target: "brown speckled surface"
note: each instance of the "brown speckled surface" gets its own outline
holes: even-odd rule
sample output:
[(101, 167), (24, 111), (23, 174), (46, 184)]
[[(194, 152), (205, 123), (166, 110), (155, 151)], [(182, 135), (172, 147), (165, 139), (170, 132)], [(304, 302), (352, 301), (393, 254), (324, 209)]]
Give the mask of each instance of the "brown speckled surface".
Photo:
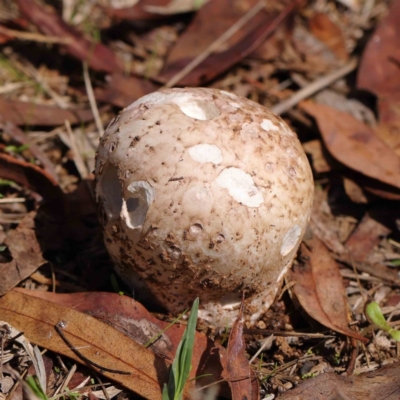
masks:
[[(246, 316), (251, 323), (256, 322), (258, 316), (269, 307), (278, 289), (277, 283), (291, 264), (309, 219), (313, 196), (312, 174), (306, 157), (296, 136), (281, 119), (265, 108), (249, 100), (214, 89), (189, 88), (185, 89), (169, 89), (146, 96), (122, 111), (118, 118), (110, 124), (101, 141), (96, 163), (97, 195), (101, 207), (106, 244), (121, 276), (135, 287), (134, 281), (139, 276), (161, 304), (176, 314), (189, 306), (196, 296), (200, 296), (200, 317), (219, 327), (231, 324), (237, 313), (221, 305), (220, 299), (230, 294), (234, 297), (247, 290)], [(147, 200), (134, 200), (139, 196), (127, 188), (133, 185)], [(230, 297), (221, 303), (233, 303)], [(131, 213), (121, 212), (124, 207)]]

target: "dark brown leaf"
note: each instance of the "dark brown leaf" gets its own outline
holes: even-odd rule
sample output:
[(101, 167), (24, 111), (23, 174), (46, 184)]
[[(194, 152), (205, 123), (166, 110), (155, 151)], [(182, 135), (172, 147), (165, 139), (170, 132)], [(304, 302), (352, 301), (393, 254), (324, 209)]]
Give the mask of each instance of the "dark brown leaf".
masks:
[(400, 381), (398, 377), (400, 373), (400, 363), (394, 363), (383, 367), (375, 371), (353, 376), (339, 375), (333, 372), (322, 374), (314, 378), (307, 380), (294, 389), (288, 391), (278, 398), (281, 400), (325, 400), (329, 399), (336, 400), (375, 400), (379, 399), (392, 400), (396, 400), (400, 398)]
[(390, 229), (372, 218), (367, 214), (366, 214), (346, 242), (346, 246), (350, 253), (352, 260), (360, 262), (367, 260), (374, 247), (380, 243), (382, 237), (386, 236), (390, 233)]
[(226, 373), (224, 375), (230, 386), (233, 400), (256, 400), (259, 398), (258, 381), (254, 377), (251, 371), (249, 363), (245, 353), (246, 345), (243, 336), (244, 317), (243, 319), (244, 300), (242, 302), (238, 315), (230, 333), (227, 351)]
[(132, 76), (128, 77), (121, 74), (113, 74), (107, 77), (107, 85), (103, 88), (95, 88), (95, 95), (96, 99), (122, 108), (126, 107), (139, 98), (147, 94), (155, 91), (159, 89), (159, 85), (154, 84), (147, 80), (137, 78)]
[(361, 89), (369, 90), (379, 97), (379, 102), (380, 118), (381, 122), (387, 122), (393, 118), (399, 121), (400, 94), (400, 48), (398, 44), (400, 41), (400, 25), (398, 22), (400, 18), (400, 1), (393, 1), (386, 17), (382, 20), (369, 40), (364, 52), (361, 60), (357, 78), (357, 86)]
[(31, 212), (25, 216), (19, 224), (16, 229), (10, 231), (4, 243), (7, 247), (13, 259), (8, 263), (0, 263), (0, 296), (5, 294), (20, 282), (28, 277), (38, 268), (47, 261), (43, 258), (41, 249), (36, 237), (34, 220), (37, 212)]
[[(190, 26), (180, 38), (170, 55), (163, 71), (157, 79), (165, 82), (179, 72), (218, 38), (243, 16), (247, 10), (256, 4), (257, 0), (249, 0), (245, 2), (246, 8), (232, 7), (231, 0), (222, 0), (218, 1), (211, 1), (201, 8)], [(179, 81), (179, 85), (193, 86), (206, 83), (231, 67), (255, 50), (282, 23), (284, 19), (295, 10), (295, 2), (283, 9), (281, 13), (261, 11), (225, 43), (223, 49), (212, 54), (199, 65)], [(209, 24), (213, 20), (218, 20), (218, 24)]]
[(93, 115), (91, 110), (65, 110), (55, 107), (13, 100), (7, 100), (0, 97), (0, 114), (3, 116), (4, 120), (14, 124), (27, 126), (32, 125), (39, 125), (48, 126), (63, 125), (67, 119), (72, 124), (78, 124), (94, 120), (93, 119)]
[(100, 43), (94, 43), (83, 37), (83, 35), (70, 26), (65, 23), (62, 18), (55, 13), (47, 10), (41, 6), (34, 0), (16, 0), (21, 13), (38, 28), (40, 32), (49, 35), (71, 40), (71, 44), (64, 45), (68, 53), (82, 61), (86, 61), (92, 69), (111, 73), (114, 72), (123, 72), (122, 64), (108, 47)]
[(301, 258), (305, 261), (303, 266), (298, 265), (294, 267), (290, 274), (291, 280), (295, 281), (294, 292), (304, 310), (313, 318), (323, 325), (331, 329), (364, 342), (368, 342), (368, 339), (355, 332), (348, 327), (348, 312), (343, 284), (339, 269), (329, 252), (320, 240), (315, 237), (307, 241), (307, 245), (301, 244)]

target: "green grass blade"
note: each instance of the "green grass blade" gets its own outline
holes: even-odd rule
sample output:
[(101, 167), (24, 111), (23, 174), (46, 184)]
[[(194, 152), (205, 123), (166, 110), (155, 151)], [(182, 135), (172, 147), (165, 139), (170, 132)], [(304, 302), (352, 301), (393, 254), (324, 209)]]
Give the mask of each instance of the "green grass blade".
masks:
[(194, 301), (185, 331), (180, 342), (171, 368), (168, 386), (167, 389), (164, 385), (163, 394), (163, 400), (181, 400), (185, 384), (189, 376), (192, 367), (191, 363), (192, 359), (196, 329), (199, 300), (198, 298)]

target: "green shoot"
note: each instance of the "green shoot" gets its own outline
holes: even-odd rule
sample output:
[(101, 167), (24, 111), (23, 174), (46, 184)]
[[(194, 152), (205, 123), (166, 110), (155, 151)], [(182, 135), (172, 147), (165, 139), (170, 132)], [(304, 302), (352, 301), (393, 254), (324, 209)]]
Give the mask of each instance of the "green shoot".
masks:
[(178, 347), (171, 369), (168, 385), (164, 384), (162, 396), (162, 400), (181, 400), (182, 398), (184, 387), (192, 367), (191, 363), (192, 359), (193, 349), (195, 337), (199, 300), (197, 297), (193, 304), (191, 312), (189, 317), (187, 326)]
[(120, 289), (116, 276), (113, 274), (111, 274), (110, 277), (111, 284), (113, 291), (117, 293), (121, 296), (125, 295), (124, 294), (124, 292)]
[(17, 153), (15, 154), (21, 153), (25, 150), (29, 148), (29, 144), (25, 144), (20, 146), (10, 145), (5, 147), (5, 151), (11, 153)]
[(312, 372), (314, 373), (307, 373), (302, 375), (301, 378), (303, 380), (309, 379), (314, 377), (316, 376), (316, 372)]
[(45, 400), (49, 400), (46, 394), (41, 386), (37, 377), (38, 376), (32, 375), (34, 376), (29, 376), (26, 380), (27, 385), (38, 399)]
[(400, 331), (393, 329), (385, 319), (380, 307), (377, 302), (368, 302), (365, 306), (364, 312), (368, 320), (372, 323), (376, 325), (381, 329), (385, 331), (391, 335), (395, 340), (400, 342)]

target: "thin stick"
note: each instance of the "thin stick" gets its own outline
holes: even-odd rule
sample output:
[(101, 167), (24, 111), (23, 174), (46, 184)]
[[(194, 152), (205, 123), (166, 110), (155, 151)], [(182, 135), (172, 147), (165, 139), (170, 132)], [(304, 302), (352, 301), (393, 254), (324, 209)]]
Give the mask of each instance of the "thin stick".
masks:
[(108, 372), (125, 375), (131, 375), (131, 373), (130, 372), (112, 369), (102, 366), (96, 363), (89, 359), (78, 351), (65, 336), (62, 330), (61, 323), (57, 323), (54, 327), (57, 332), (73, 353), (82, 360), (86, 362), (89, 366), (93, 366), (103, 371)]
[(323, 77), (318, 79), (307, 86), (301, 89), (297, 92), (291, 97), (275, 105), (271, 109), (275, 114), (280, 115), (286, 112), (296, 105), (301, 101), (309, 97), (319, 91), (329, 86), (336, 81), (354, 70), (358, 64), (358, 60), (354, 58), (347, 64), (338, 70), (336, 70), (329, 74)]
[(182, 79), (187, 75), (203, 61), (211, 54), (218, 49), (231, 37), (259, 12), (264, 8), (264, 0), (260, 0), (256, 5), (251, 8), (248, 12), (226, 31), (218, 38), (212, 43), (201, 53), (195, 58), (184, 68), (176, 74), (165, 84), (164, 88), (169, 88), (174, 86)]
[(263, 344), (262, 345), (259, 349), (249, 361), (249, 363), (250, 365), (267, 346), (272, 344), (272, 340), (274, 337), (274, 335), (272, 335), (265, 339)]
[(86, 178), (87, 177), (89, 173), (85, 163), (82, 157), (75, 139), (75, 136), (73, 132), (70, 124), (68, 120), (65, 120), (65, 124), (69, 143), (69, 147), (70, 147), (74, 154), (74, 161), (80, 175), (82, 179)]
[(90, 105), (95, 121), (99, 135), (101, 137), (104, 133), (104, 129), (100, 116), (95, 98), (89, 74), (88, 65), (86, 61), (84, 61), (83, 64), (83, 74), (85, 85), (86, 90)]
[(33, 41), (42, 43), (61, 44), (67, 44), (65, 45), (71, 44), (72, 40), (71, 38), (66, 38), (54, 36), (48, 36), (37, 33), (29, 32), (25, 32), (17, 30), (10, 29), (0, 25), (0, 32), (8, 36), (19, 39)]
[(24, 198), (4, 198), (0, 199), (0, 204), (17, 203), (22, 203), (26, 201), (26, 199)]

